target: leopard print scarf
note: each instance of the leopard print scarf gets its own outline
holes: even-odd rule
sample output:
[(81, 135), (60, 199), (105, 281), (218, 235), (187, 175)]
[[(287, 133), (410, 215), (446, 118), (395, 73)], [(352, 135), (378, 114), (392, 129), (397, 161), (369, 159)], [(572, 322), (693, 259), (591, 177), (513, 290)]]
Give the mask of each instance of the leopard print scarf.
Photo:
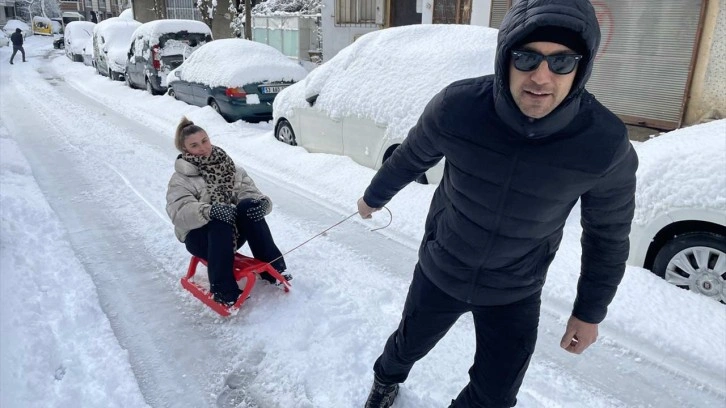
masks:
[(224, 150), (214, 145), (210, 157), (197, 156), (184, 152), (182, 158), (197, 167), (210, 192), (211, 203), (230, 204), (236, 205), (236, 198), (233, 193), (236, 169), (233, 160), (228, 156)]
[[(182, 158), (197, 167), (210, 192), (211, 203), (230, 204), (237, 205), (236, 198), (233, 193), (236, 170), (234, 162), (221, 147), (213, 146), (211, 155), (208, 157), (192, 155), (186, 152), (182, 154)], [(237, 238), (238, 232), (235, 224), (234, 227), (232, 252), (236, 252), (237, 248)]]

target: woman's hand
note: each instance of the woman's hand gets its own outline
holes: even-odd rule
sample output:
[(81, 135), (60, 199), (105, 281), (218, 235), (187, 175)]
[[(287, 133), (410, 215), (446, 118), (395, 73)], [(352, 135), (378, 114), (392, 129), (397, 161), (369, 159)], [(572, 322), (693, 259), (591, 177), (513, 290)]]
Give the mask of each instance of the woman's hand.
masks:
[(215, 219), (227, 223), (231, 225), (235, 225), (236, 217), (236, 207), (232, 205), (222, 204), (218, 203), (214, 203), (211, 207), (209, 214), (210, 219)]

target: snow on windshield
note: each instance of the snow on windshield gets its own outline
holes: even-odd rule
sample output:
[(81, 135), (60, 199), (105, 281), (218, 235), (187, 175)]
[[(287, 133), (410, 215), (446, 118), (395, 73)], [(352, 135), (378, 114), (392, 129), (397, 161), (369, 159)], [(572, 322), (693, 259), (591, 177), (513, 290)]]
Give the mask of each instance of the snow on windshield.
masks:
[(387, 135), (402, 139), (415, 123), (430, 99), (443, 88), (456, 80), (485, 75), (493, 73), (496, 43), (498, 30), (486, 27), (459, 25), (413, 25), (371, 32), (363, 36), (320, 67), (311, 72), (305, 81), (284, 90), (275, 100), (274, 113), (276, 117), (289, 115), (293, 107), (306, 107), (305, 96), (319, 95), (314, 108), (324, 111), (333, 118), (355, 116), (367, 118), (377, 123), (387, 125)]
[(190, 82), (203, 83), (214, 87), (219, 86), (228, 86), (235, 87), (258, 82), (271, 81), (299, 81), (307, 75), (307, 71), (301, 66), (282, 54), (277, 50), (264, 44), (242, 39), (220, 39), (206, 44), (200, 48), (178, 68), (170, 73), (169, 82), (177, 80), (174, 71), (180, 72), (180, 79)]

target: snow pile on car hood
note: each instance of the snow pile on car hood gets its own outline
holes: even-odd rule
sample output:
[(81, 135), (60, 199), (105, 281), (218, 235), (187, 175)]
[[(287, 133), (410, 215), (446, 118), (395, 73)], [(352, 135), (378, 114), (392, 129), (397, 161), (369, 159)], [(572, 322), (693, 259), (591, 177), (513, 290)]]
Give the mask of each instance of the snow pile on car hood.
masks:
[(669, 132), (636, 146), (640, 164), (637, 173), (637, 182), (636, 205), (634, 221), (637, 225), (645, 225), (647, 221), (667, 212), (684, 208), (692, 208), (707, 209), (722, 213), (726, 212), (726, 118)]
[[(205, 44), (195, 51), (191, 55), (184, 63), (170, 73), (167, 82), (172, 83), (179, 79), (190, 82), (202, 83), (214, 87), (218, 86), (237, 87), (252, 83), (268, 81), (300, 81), (307, 75), (307, 71), (301, 66), (270, 46), (252, 41), (241, 39), (221, 39)], [(175, 75), (179, 71), (179, 78)]]
[(403, 138), (418, 119), (427, 104), (435, 94), (454, 81), (493, 73), (498, 30), (486, 27), (462, 25), (414, 25), (380, 30), (366, 34), (309, 74), (305, 81), (286, 89), (275, 99), (273, 112), (276, 118), (290, 115), (293, 108), (307, 106), (306, 97), (319, 95), (313, 108), (324, 111), (331, 117), (338, 119), (348, 116), (360, 116), (386, 126), (389, 137)]

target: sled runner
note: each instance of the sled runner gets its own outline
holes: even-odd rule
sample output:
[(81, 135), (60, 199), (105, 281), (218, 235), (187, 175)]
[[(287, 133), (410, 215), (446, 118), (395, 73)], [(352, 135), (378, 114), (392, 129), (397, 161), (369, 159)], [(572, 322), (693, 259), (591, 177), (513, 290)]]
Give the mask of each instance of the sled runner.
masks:
[(249, 297), (257, 279), (256, 275), (264, 272), (268, 273), (280, 282), (285, 292), (289, 292), (291, 285), (282, 275), (269, 264), (240, 254), (236, 252), (233, 266), (234, 270), (235, 280), (238, 282), (247, 277), (244, 289), (234, 305), (227, 307), (213, 300), (213, 297), (209, 290), (199, 285), (192, 279), (195, 275), (198, 264), (201, 263), (206, 266), (207, 264), (206, 260), (192, 255), (187, 274), (181, 280), (182, 286), (200, 300), (216, 312), (222, 316), (229, 316), (232, 311), (239, 309), (242, 305)]

